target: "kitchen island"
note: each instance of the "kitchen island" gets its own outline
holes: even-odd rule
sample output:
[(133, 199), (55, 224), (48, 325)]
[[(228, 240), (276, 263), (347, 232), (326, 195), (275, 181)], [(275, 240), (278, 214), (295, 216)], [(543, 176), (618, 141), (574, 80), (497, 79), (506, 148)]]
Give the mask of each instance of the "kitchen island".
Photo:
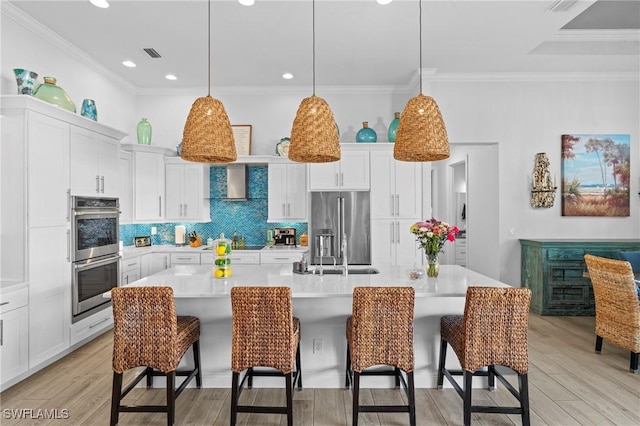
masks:
[[(288, 286), (292, 289), (294, 315), (301, 320), (301, 360), (304, 386), (314, 388), (338, 388), (344, 385), (346, 349), (345, 320), (351, 313), (353, 288), (360, 286), (413, 286), (416, 292), (414, 334), (415, 368), (415, 387), (435, 387), (438, 358), (440, 316), (447, 314), (461, 314), (464, 307), (466, 288), (471, 285), (508, 287), (508, 285), (456, 265), (441, 265), (439, 277), (409, 281), (405, 267), (379, 267), (380, 274), (319, 275), (315, 274), (293, 274), (291, 266), (261, 266), (239, 265), (233, 268), (233, 276), (226, 278), (213, 278), (211, 266), (178, 265), (169, 269), (133, 282), (127, 286), (169, 286), (173, 288), (178, 314), (198, 316), (201, 322), (201, 350), (204, 387), (229, 387), (231, 382), (231, 306), (229, 292), (232, 287), (253, 285)], [(253, 385), (257, 387), (283, 387), (283, 381), (272, 378), (258, 378)], [(389, 379), (384, 377), (371, 377), (366, 380), (366, 387), (389, 386)], [(452, 352), (447, 358), (453, 367), (458, 362)], [(187, 353), (182, 362), (191, 362), (192, 357)]]

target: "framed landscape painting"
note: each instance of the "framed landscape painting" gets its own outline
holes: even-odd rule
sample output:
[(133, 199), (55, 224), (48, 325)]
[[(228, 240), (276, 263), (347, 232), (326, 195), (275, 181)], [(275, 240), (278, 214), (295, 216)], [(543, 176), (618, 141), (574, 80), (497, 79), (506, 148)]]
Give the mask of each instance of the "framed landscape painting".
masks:
[(564, 134), (562, 138), (562, 216), (614, 216), (621, 217), (630, 215), (630, 134)]

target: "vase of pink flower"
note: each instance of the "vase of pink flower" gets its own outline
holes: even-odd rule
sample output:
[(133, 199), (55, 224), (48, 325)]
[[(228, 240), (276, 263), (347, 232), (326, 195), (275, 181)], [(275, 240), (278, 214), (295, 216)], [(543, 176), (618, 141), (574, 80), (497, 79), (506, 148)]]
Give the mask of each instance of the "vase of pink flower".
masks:
[(452, 226), (445, 222), (439, 220), (435, 218), (432, 218), (427, 220), (415, 223), (410, 228), (410, 232), (416, 236), (416, 240), (419, 244), (420, 248), (424, 249), (427, 259), (426, 273), (428, 277), (437, 277), (439, 272), (439, 267), (438, 254), (442, 252), (445, 241), (455, 241), (455, 237), (459, 231), (458, 226)]

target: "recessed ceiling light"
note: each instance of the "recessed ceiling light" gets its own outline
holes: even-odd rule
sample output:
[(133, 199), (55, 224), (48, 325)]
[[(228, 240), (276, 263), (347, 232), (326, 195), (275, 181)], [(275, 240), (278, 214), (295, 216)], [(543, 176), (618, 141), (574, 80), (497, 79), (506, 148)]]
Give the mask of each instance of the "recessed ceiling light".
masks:
[(394, 0), (376, 0), (377, 3), (381, 5), (386, 5), (392, 2)]
[(168, 74), (164, 77), (168, 80), (177, 80), (177, 77), (175, 75), (171, 74)]
[(242, 5), (246, 6), (250, 6), (254, 5), (255, 1), (256, 0), (238, 0), (238, 2)]
[(283, 80), (284, 79), (292, 79), (294, 78), (293, 74), (292, 74), (288, 72), (287, 72), (282, 75)]
[(109, 4), (107, 0), (90, 0), (90, 3), (95, 6), (99, 8), (108, 8), (109, 6)]
[(132, 68), (136, 67), (136, 64), (133, 62), (129, 60), (126, 60), (122, 62), (123, 65), (127, 67)]

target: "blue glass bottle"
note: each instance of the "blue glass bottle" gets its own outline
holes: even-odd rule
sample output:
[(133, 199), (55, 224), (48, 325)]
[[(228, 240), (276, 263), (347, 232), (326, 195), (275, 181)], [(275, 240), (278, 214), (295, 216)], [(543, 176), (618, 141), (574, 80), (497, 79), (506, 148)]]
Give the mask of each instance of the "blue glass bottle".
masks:
[(394, 113), (394, 118), (390, 124), (388, 130), (388, 141), (392, 143), (396, 141), (396, 134), (398, 125), (399, 123), (400, 115), (399, 111)]
[(377, 136), (376, 131), (368, 127), (368, 122), (364, 121), (363, 124), (363, 128), (358, 131), (356, 135), (356, 142), (364, 143), (377, 142)]

